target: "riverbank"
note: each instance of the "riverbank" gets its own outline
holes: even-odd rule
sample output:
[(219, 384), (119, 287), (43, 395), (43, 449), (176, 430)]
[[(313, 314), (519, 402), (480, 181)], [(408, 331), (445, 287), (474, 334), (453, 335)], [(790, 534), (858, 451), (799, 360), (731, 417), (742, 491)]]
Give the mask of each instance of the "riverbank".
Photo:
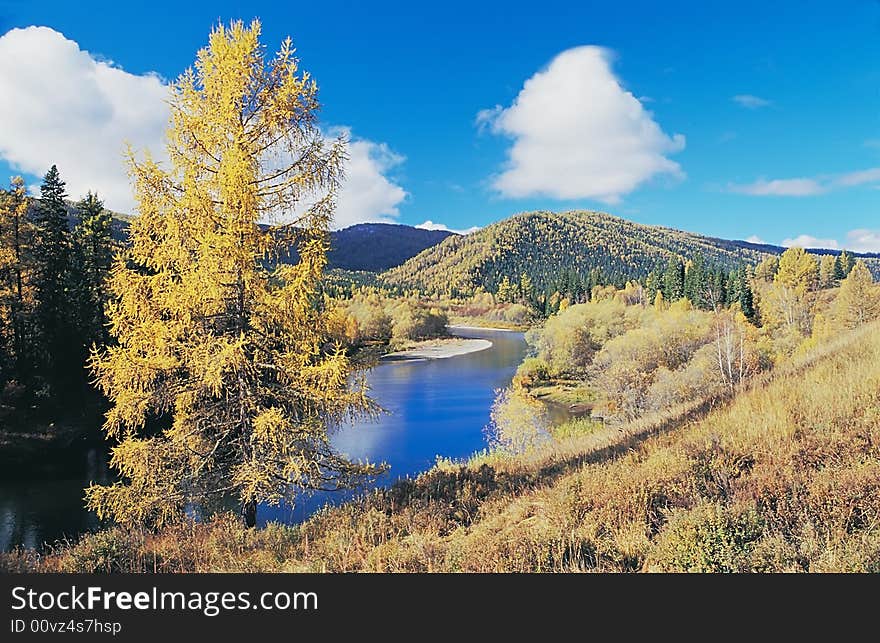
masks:
[(448, 330), (468, 330), (500, 332), (524, 332), (528, 327), (519, 327), (511, 325), (510, 327), (506, 327), (486, 325), (475, 325), (471, 323), (452, 323), (447, 325)]
[(399, 361), (429, 359), (443, 359), (489, 349), (493, 345), (491, 341), (483, 339), (459, 338), (454, 337), (429, 340), (416, 343), (405, 349), (387, 353), (381, 357), (379, 361)]

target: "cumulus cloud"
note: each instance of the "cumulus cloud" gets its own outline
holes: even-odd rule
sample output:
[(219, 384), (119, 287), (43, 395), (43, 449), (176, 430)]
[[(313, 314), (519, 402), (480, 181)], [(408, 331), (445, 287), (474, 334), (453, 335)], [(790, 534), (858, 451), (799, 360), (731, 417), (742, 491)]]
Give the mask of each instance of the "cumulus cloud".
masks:
[[(77, 43), (48, 27), (29, 27), (8, 31), (0, 40), (0, 156), (19, 172), (40, 176), (53, 164), (57, 164), (72, 198), (77, 198), (89, 190), (97, 190), (110, 208), (133, 213), (134, 200), (122, 156), (127, 142), (138, 152), (148, 150), (159, 160), (165, 159), (164, 136), (169, 116), (168, 85), (154, 72), (136, 76), (81, 49)], [(335, 134), (344, 133), (350, 141), (346, 177), (339, 194), (335, 225), (341, 227), (364, 221), (387, 221), (399, 216), (398, 206), (406, 199), (406, 191), (385, 175), (405, 160), (384, 144), (351, 136), (351, 131), (345, 127), (327, 130)]]
[(792, 178), (794, 179), (759, 180), (749, 184), (732, 184), (728, 186), (729, 191), (754, 196), (810, 196), (825, 193), (827, 188), (814, 179), (806, 178)]
[(157, 74), (134, 75), (94, 57), (58, 32), (46, 27), (29, 27), (8, 31), (0, 40), (0, 155), (19, 172), (41, 176), (53, 164), (57, 164), (72, 197), (79, 197), (89, 190), (99, 190), (109, 207), (125, 211), (133, 210), (133, 198), (123, 159), (126, 141), (139, 150), (148, 149), (161, 159), (164, 149), (163, 141), (169, 113), (166, 101), (168, 88)]
[(426, 221), (415, 226), (417, 228), (428, 230), (448, 231), (456, 234), (465, 235), (475, 232), (481, 229), (479, 226), (475, 226), (465, 229), (460, 230), (452, 229), (441, 223), (436, 223), (430, 220), (426, 220)]
[(733, 96), (731, 100), (748, 109), (757, 109), (771, 105), (772, 101), (750, 94), (741, 94)]
[(408, 196), (406, 190), (385, 175), (404, 162), (405, 157), (392, 151), (387, 144), (352, 137), (350, 128), (332, 128), (332, 134), (344, 133), (349, 140), (348, 149), (349, 159), (345, 167), (345, 178), (338, 196), (336, 210), (333, 224), (335, 228), (344, 228), (356, 223), (369, 222), (393, 222), (399, 215), (399, 207)]
[(765, 244), (767, 243), (764, 239), (757, 235), (751, 235), (745, 239), (746, 242), (756, 244)]
[(728, 184), (727, 188), (729, 192), (739, 193), (754, 196), (792, 196), (799, 197), (819, 195), (835, 190), (866, 185), (880, 186), (880, 168), (875, 167), (843, 174), (771, 180), (760, 179), (752, 183), (744, 184)]
[(839, 245), (837, 241), (833, 239), (825, 239), (819, 238), (806, 234), (802, 234), (797, 237), (783, 240), (782, 245), (785, 247), (798, 247), (808, 249), (839, 249)]
[(593, 198), (613, 204), (646, 181), (660, 175), (684, 177), (680, 165), (666, 157), (685, 147), (685, 136), (666, 134), (634, 95), (622, 87), (611, 67), (611, 52), (600, 47), (584, 46), (563, 51), (547, 67), (527, 80), (512, 105), (506, 108), (499, 106), (479, 112), (476, 119), (477, 127), (512, 138), (505, 167), (491, 184), (502, 196), (514, 198), (544, 196), (561, 199)]

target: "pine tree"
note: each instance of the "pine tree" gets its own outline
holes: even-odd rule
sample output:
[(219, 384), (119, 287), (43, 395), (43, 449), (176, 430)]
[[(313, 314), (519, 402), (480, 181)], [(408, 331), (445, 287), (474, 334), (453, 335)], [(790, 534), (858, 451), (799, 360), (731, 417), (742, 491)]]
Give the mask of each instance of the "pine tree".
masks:
[(694, 306), (699, 308), (704, 306), (703, 298), (706, 283), (706, 271), (705, 260), (702, 253), (698, 253), (687, 268), (684, 279), (684, 296), (689, 299)]
[[(317, 125), (317, 86), (308, 74), (300, 72), (289, 38), (272, 61), (265, 60), (258, 21), (248, 28), (239, 22), (215, 28), (195, 65), (173, 85), (168, 143), (169, 171), (150, 160), (130, 161), (139, 213), (131, 227), (131, 250), (114, 265), (108, 321), (118, 343), (92, 358), (99, 384), (113, 403), (104, 427), (109, 437), (119, 440), (111, 461), (123, 480), (119, 483), (87, 489), (88, 505), (102, 517), (112, 516), (123, 523), (161, 524), (181, 519), (193, 503), (207, 511), (236, 496), (248, 527), (256, 524), (258, 502), (293, 501), (298, 489), (342, 489), (385, 470), (381, 466), (356, 464), (332, 450), (327, 428), (372, 407), (362, 386), (350, 386), (352, 367), (343, 350), (330, 340), (331, 315), (319, 306), (318, 288), (327, 255), (327, 234), (344, 161), (344, 139), (327, 142)], [(258, 223), (267, 216), (300, 211), (294, 221), (264, 234)], [(291, 266), (265, 261), (296, 241), (300, 260)], [(157, 416), (169, 419), (160, 425), (150, 421)]]
[(36, 208), (36, 236), (35, 245), (37, 310), (36, 315), (43, 366), (52, 380), (67, 379), (78, 364), (82, 355), (77, 346), (75, 325), (70, 322), (75, 318), (71, 297), (72, 286), (71, 235), (67, 217), (65, 183), (61, 179), (57, 168), (54, 164), (46, 174), (40, 188), (41, 195)]
[(835, 281), (838, 282), (846, 278), (846, 273), (844, 267), (844, 261), (842, 261), (841, 255), (835, 256), (835, 261), (833, 275)]
[(743, 267), (738, 274), (737, 283), (737, 300), (740, 306), (741, 311), (746, 318), (753, 324), (757, 322), (757, 311), (755, 305), (753, 292), (749, 280), (748, 272)]
[(679, 257), (674, 256), (669, 259), (664, 273), (663, 290), (664, 300), (668, 302), (673, 302), (681, 299), (684, 295), (684, 265)]
[(713, 272), (711, 276), (711, 289), (712, 295), (708, 306), (712, 310), (717, 310), (725, 306), (727, 301), (727, 275), (724, 271), (719, 269)]
[(86, 344), (96, 343), (103, 344), (107, 339), (105, 311), (109, 297), (107, 290), (107, 283), (113, 256), (112, 217), (96, 194), (89, 192), (76, 206), (81, 219), (74, 231), (75, 251), (80, 263), (78, 271), (79, 283), (80, 317), (82, 321), (82, 334)]

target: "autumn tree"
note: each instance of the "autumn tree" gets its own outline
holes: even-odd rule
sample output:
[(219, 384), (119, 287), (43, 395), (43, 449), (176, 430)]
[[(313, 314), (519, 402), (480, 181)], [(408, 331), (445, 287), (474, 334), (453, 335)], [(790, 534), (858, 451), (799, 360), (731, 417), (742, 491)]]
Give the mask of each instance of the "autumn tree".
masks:
[(880, 290), (873, 282), (873, 278), (870, 271), (862, 260), (857, 260), (850, 272), (848, 277), (841, 282), (841, 288), (835, 303), (837, 315), (844, 327), (851, 329), (880, 317)]
[(29, 340), (31, 319), (33, 311), (33, 280), (34, 274), (31, 249), (33, 238), (33, 226), (27, 215), (28, 205), (25, 183), (21, 177), (12, 177), (10, 189), (0, 193), (0, 305), (2, 309), (2, 318), (8, 330), (8, 342), (11, 361), (14, 367), (14, 376), (18, 378), (27, 377), (31, 360)]
[(773, 281), (779, 268), (779, 258), (775, 256), (770, 256), (763, 259), (755, 268), (755, 278), (768, 283)]
[(780, 257), (778, 270), (775, 275), (773, 284), (766, 294), (767, 312), (768, 319), (772, 324), (795, 330), (803, 334), (810, 334), (810, 310), (809, 293), (818, 287), (819, 279), (819, 265), (815, 257), (801, 248), (794, 247), (786, 250)]
[(821, 257), (819, 265), (819, 287), (825, 289), (834, 287), (837, 284), (836, 269), (838, 265), (837, 259), (834, 255), (826, 254)]
[[(188, 506), (211, 509), (231, 497), (238, 498), (247, 526), (255, 526), (258, 503), (292, 501), (298, 489), (334, 489), (348, 487), (383, 470), (381, 466), (353, 463), (332, 449), (327, 433), (334, 425), (372, 407), (362, 386), (349, 386), (352, 367), (342, 350), (328, 341), (328, 314), (318, 306), (317, 286), (326, 262), (327, 232), (344, 162), (344, 140), (326, 141), (317, 126), (317, 85), (300, 67), (289, 38), (270, 61), (259, 41), (260, 23), (217, 26), (191, 68), (172, 86), (167, 170), (152, 160), (130, 160), (139, 214), (131, 226), (131, 250), (113, 266), (109, 315), (111, 333), (119, 343), (92, 358), (97, 380), (113, 404), (105, 423), (106, 434), (120, 443), (113, 449), (112, 464), (123, 480), (117, 484), (87, 488), (88, 506), (123, 523), (161, 524), (180, 519)], [(286, 266), (270, 260), (278, 245), (287, 246), (295, 241), (300, 262)], [(296, 213), (295, 220), (264, 235), (258, 221)]]
[(496, 300), (500, 303), (505, 303), (512, 302), (515, 297), (514, 288), (506, 274), (500, 282), (497, 288), (496, 295)]
[(798, 247), (793, 247), (786, 250), (781, 256), (779, 262), (779, 267), (774, 279), (775, 282), (786, 287), (804, 292), (814, 290), (818, 287), (819, 271), (819, 266), (815, 256)]

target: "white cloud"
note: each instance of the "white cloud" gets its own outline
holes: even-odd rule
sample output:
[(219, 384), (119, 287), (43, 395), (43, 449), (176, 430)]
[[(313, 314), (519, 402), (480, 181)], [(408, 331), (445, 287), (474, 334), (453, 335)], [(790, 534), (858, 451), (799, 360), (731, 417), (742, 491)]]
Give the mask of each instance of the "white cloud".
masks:
[(824, 238), (817, 238), (811, 235), (803, 234), (791, 239), (785, 239), (781, 244), (786, 247), (791, 247), (835, 249), (845, 249), (860, 253), (880, 253), (880, 230), (874, 230), (861, 228), (849, 231), (846, 235), (846, 242), (842, 244), (834, 239)]
[(475, 226), (461, 230), (452, 229), (441, 223), (436, 223), (430, 220), (426, 220), (426, 221), (414, 227), (427, 230), (436, 230), (452, 232), (456, 234), (465, 235), (475, 232), (481, 229), (479, 226)]
[(160, 159), (164, 151), (163, 141), (169, 113), (166, 102), (168, 88), (156, 74), (134, 75), (94, 57), (58, 32), (46, 27), (28, 27), (9, 31), (0, 40), (0, 153), (17, 171), (40, 176), (53, 164), (57, 164), (72, 198), (77, 198), (89, 190), (98, 190), (110, 208), (126, 211), (133, 210), (133, 197), (123, 161), (124, 146), (127, 141), (139, 150), (149, 149)]
[(680, 166), (665, 156), (684, 149), (686, 139), (681, 135), (667, 136), (635, 96), (623, 88), (611, 69), (611, 52), (600, 47), (584, 46), (563, 51), (546, 68), (528, 79), (512, 105), (483, 110), (476, 117), (477, 126), (513, 138), (504, 170), (494, 178), (492, 185), (503, 196), (515, 198), (545, 196), (561, 199), (593, 198), (614, 204), (645, 181), (659, 175), (684, 176)]
[[(78, 44), (46, 26), (11, 30), (0, 38), (0, 155), (18, 171), (39, 176), (56, 163), (72, 198), (78, 198), (88, 190), (97, 190), (110, 208), (124, 212), (134, 212), (134, 202), (123, 159), (126, 141), (138, 152), (150, 150), (156, 159), (165, 159), (164, 136), (168, 121), (168, 86), (157, 74), (134, 75), (81, 49)], [(399, 216), (398, 208), (408, 194), (385, 175), (404, 161), (403, 157), (391, 151), (387, 145), (353, 137), (350, 141), (345, 181), (339, 193), (335, 224), (338, 228), (364, 221), (387, 221)], [(329, 128), (331, 132), (350, 135), (349, 128)]]
[(835, 186), (848, 187), (880, 182), (880, 168), (872, 168), (865, 170), (852, 172), (838, 177), (834, 182)]
[(408, 196), (405, 190), (385, 175), (404, 162), (405, 158), (391, 150), (387, 144), (351, 137), (350, 128), (333, 128), (329, 130), (335, 135), (341, 132), (349, 139), (348, 149), (349, 159), (346, 164), (344, 181), (338, 195), (333, 227), (337, 229), (364, 222), (393, 222), (399, 215), (399, 207)]
[(749, 184), (729, 184), (728, 191), (755, 196), (810, 196), (825, 193), (827, 188), (814, 179), (806, 178), (796, 178), (792, 179), (778, 179), (769, 181), (762, 179)]
[(880, 230), (856, 229), (847, 233), (847, 239), (846, 248), (858, 252), (880, 252)]
[(771, 105), (772, 101), (750, 94), (740, 94), (732, 97), (732, 100), (741, 106), (750, 109), (757, 109)]
[(782, 240), (783, 247), (798, 247), (808, 249), (839, 249), (839, 245), (837, 241), (833, 239), (825, 239), (819, 238), (806, 234), (802, 234), (794, 238)]
[(746, 242), (756, 244), (766, 244), (767, 242), (762, 238), (757, 235), (751, 235), (745, 239)]
[(875, 167), (843, 174), (771, 180), (760, 179), (752, 183), (746, 184), (728, 184), (727, 191), (755, 196), (794, 196), (798, 197), (819, 195), (838, 189), (869, 185), (880, 188), (880, 167)]

